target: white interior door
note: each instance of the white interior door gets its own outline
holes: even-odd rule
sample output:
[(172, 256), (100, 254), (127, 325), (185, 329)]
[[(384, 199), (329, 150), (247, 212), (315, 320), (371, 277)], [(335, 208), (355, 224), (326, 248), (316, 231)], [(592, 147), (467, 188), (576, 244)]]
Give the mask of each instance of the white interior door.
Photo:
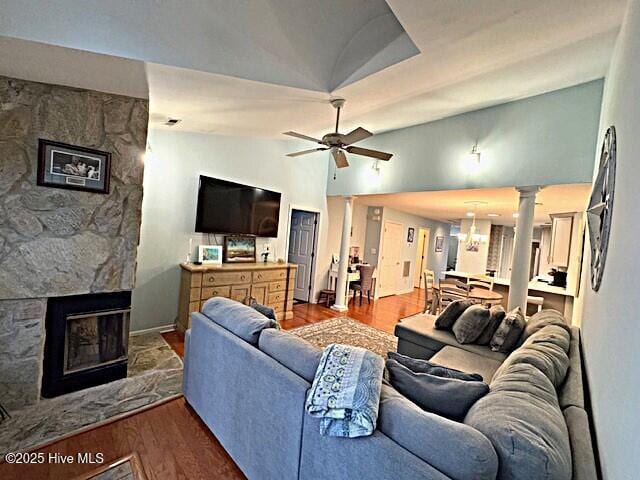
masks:
[(403, 239), (403, 227), (401, 224), (387, 221), (384, 226), (382, 245), (382, 255), (378, 283), (379, 281), (379, 296), (387, 296), (396, 294), (397, 288), (401, 273), (401, 251)]
[(420, 228), (419, 231), (415, 266), (416, 266), (414, 274), (414, 287), (419, 288), (421, 287), (423, 271), (427, 268), (427, 257), (429, 245), (429, 229)]

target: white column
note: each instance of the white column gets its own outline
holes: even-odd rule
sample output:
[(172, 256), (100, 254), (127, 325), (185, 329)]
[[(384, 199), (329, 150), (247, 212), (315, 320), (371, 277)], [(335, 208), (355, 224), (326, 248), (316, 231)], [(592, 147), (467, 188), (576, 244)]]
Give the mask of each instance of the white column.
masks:
[(338, 277), (336, 288), (336, 297), (334, 305), (331, 308), (338, 311), (344, 311), (348, 310), (347, 303), (347, 282), (349, 258), (349, 253), (351, 236), (352, 218), (353, 197), (345, 197), (344, 212), (340, 253)]
[(526, 312), (530, 267), (531, 248), (533, 233), (535, 203), (536, 195), (539, 190), (539, 186), (529, 186), (527, 187), (515, 187), (520, 194), (519, 201), (519, 206), (514, 243), (513, 259), (509, 289), (508, 308), (511, 310), (519, 306)]

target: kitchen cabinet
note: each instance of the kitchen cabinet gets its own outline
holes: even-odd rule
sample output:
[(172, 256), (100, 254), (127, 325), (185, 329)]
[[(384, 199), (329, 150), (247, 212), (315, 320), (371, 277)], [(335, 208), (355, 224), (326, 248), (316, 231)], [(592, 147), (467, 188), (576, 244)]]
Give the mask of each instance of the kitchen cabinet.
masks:
[(552, 222), (551, 235), (551, 240), (548, 263), (555, 267), (567, 268), (569, 264), (574, 215), (574, 213), (569, 214), (551, 215)]

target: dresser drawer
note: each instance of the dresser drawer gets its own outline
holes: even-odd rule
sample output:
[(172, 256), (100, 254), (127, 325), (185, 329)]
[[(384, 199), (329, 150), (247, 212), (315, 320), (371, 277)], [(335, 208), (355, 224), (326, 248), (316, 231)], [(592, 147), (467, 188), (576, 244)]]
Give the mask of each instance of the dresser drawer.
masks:
[(217, 286), (215, 287), (208, 287), (202, 288), (201, 299), (206, 300), (210, 298), (219, 296), (230, 298), (231, 286)]
[(269, 293), (280, 292), (285, 290), (287, 286), (287, 283), (284, 279), (283, 281), (273, 282), (269, 283)]
[(273, 270), (257, 271), (253, 273), (253, 282), (268, 282), (280, 280), (286, 280), (287, 269), (280, 269), (278, 270)]
[(226, 285), (243, 284), (251, 281), (251, 272), (211, 272), (203, 274), (202, 283), (203, 287)]
[(200, 287), (202, 283), (202, 274), (200, 273), (191, 273), (190, 278), (190, 285), (192, 288), (196, 287)]
[[(285, 298), (287, 296), (285, 291), (280, 292), (270, 293), (268, 296), (268, 304), (272, 305), (277, 304), (284, 304)], [(290, 292), (287, 299), (292, 300), (292, 296)]]

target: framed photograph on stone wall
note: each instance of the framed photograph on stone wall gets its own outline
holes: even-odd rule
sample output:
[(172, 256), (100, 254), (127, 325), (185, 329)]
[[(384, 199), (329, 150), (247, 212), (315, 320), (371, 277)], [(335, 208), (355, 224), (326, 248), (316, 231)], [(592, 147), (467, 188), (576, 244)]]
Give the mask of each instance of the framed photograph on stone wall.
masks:
[(38, 152), (38, 168), (37, 185), (42, 186), (70, 189), (98, 193), (109, 193), (111, 154), (106, 152), (43, 139), (39, 139)]

